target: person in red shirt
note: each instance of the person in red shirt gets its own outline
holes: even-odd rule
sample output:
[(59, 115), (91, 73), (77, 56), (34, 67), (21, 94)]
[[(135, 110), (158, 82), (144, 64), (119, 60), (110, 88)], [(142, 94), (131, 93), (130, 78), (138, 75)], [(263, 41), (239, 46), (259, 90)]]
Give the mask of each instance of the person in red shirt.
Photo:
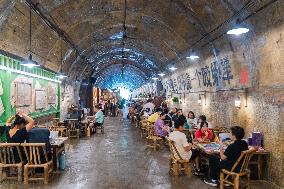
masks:
[(199, 142), (203, 143), (204, 142), (210, 142), (210, 141), (212, 138), (212, 131), (208, 128), (208, 124), (205, 120), (205, 122), (201, 122), (200, 125), (200, 129), (197, 130), (195, 134), (195, 139)]

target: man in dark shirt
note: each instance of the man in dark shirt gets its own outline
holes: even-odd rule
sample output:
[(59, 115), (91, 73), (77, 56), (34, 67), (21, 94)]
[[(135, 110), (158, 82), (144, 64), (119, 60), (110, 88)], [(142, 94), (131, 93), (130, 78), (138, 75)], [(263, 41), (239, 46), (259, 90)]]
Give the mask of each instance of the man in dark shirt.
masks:
[[(225, 169), (230, 170), (233, 166), (240, 156), (242, 151), (248, 150), (248, 146), (246, 142), (242, 139), (244, 136), (244, 129), (238, 126), (235, 126), (231, 128), (231, 138), (234, 142), (228, 146), (226, 150), (224, 152), (222, 142), (220, 142), (220, 157), (215, 156), (211, 155), (209, 159), (210, 179), (208, 179), (204, 180), (205, 183), (212, 186), (218, 186), (218, 179), (220, 172), (221, 169)], [(240, 165), (238, 165), (237, 170), (241, 169), (240, 168)]]

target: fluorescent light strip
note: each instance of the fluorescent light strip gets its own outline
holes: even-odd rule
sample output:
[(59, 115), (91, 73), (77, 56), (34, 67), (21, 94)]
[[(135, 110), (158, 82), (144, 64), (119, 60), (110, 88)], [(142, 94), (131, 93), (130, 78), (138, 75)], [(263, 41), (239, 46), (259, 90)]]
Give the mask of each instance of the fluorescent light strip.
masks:
[(10, 71), (14, 73), (23, 74), (21, 75), (31, 76), (37, 78), (46, 80), (58, 83), (61, 83), (61, 81), (53, 79), (48, 78), (34, 74), (28, 73), (23, 71), (17, 70), (10, 68), (8, 68), (4, 66), (0, 65), (0, 70)]

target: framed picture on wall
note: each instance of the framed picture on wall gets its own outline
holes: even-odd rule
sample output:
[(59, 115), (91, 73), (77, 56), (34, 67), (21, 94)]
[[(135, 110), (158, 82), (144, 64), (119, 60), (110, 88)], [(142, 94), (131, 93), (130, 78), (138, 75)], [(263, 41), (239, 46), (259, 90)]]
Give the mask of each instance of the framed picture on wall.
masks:
[(47, 104), (47, 98), (45, 90), (35, 90), (35, 106), (36, 110), (38, 110), (46, 108)]
[(47, 90), (47, 95), (48, 99), (47, 97), (48, 103), (49, 104), (56, 104), (56, 94), (57, 96), (56, 91), (57, 90), (56, 86), (49, 85), (47, 89), (48, 91)]
[(15, 101), (16, 107), (20, 107), (29, 106), (32, 104), (32, 84), (30, 83), (20, 82), (16, 82), (15, 85)]

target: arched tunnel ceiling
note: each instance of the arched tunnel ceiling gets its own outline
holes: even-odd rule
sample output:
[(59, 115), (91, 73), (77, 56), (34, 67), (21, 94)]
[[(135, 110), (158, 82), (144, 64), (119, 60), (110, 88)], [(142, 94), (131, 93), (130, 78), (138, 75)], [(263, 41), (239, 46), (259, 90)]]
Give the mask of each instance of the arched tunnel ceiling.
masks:
[[(139, 87), (147, 78), (164, 71), (169, 64), (179, 59), (200, 39), (208, 32), (215, 28), (231, 17), (246, 4), (252, 4), (243, 11), (244, 15), (253, 11), (254, 4), (249, 0), (131, 0), (127, 0), (126, 15), (126, 33), (128, 37), (122, 40), (124, 12), (125, 5), (123, 0), (31, 0), (45, 17), (66, 33), (79, 50), (79, 56), (76, 61), (74, 48), (67, 44), (63, 43), (63, 49), (65, 56), (63, 67), (63, 71), (73, 77), (79, 77), (83, 78), (93, 76), (97, 78), (97, 85), (110, 87), (110, 84), (117, 85), (118, 80), (134, 88)], [(27, 58), (28, 51), (29, 21), (28, 7), (23, 0), (1, 0), (0, 5), (0, 26), (1, 30), (0, 41), (0, 48)], [(34, 13), (32, 19), (32, 51), (36, 60), (41, 64), (55, 71), (60, 70), (60, 40), (57, 34), (53, 31)], [(118, 77), (121, 75), (123, 64), (125, 64), (123, 77)], [(123, 48), (125, 56), (123, 62), (121, 56)], [(120, 78), (114, 83), (115, 76)]]

